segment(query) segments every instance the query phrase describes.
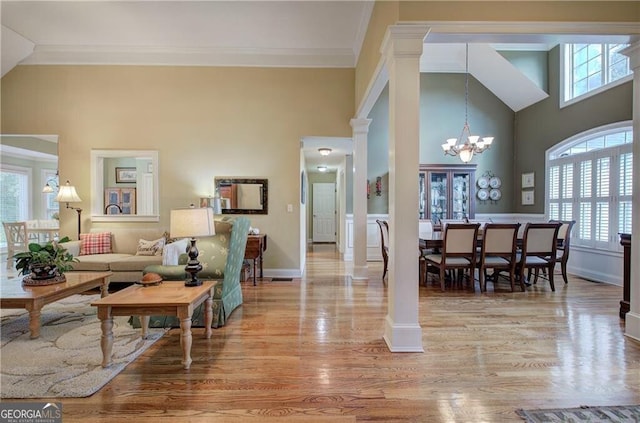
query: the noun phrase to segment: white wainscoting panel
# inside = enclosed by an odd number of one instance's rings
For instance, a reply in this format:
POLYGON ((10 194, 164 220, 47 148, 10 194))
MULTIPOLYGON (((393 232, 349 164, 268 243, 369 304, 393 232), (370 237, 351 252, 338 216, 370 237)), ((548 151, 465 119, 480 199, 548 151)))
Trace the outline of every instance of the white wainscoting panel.
MULTIPOLYGON (((376 214, 371 214, 367 216, 367 261, 382 261, 380 231, 376 221, 377 219, 388 220, 388 215, 376 214)), ((347 214, 345 223, 346 229, 346 246, 343 258, 344 261, 352 261, 353 259, 354 228, 353 215, 351 214, 347 214)))

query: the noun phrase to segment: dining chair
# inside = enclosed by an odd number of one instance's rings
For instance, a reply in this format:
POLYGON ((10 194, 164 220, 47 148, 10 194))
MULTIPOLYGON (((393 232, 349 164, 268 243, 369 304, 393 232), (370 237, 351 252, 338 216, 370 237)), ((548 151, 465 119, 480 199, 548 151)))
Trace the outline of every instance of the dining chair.
MULTIPOLYGON (((431 248, 427 248, 419 241, 419 284, 426 283, 429 266, 427 264, 426 260, 426 256, 433 253, 435 251, 431 248)), ((424 239, 431 238, 433 234, 433 224, 431 220, 419 220, 419 239, 424 239)))
POLYGON ((521 284, 524 283, 524 276, 525 268, 528 272, 528 278, 530 279, 532 270, 536 270, 534 282, 536 284, 538 274, 540 269, 546 269, 551 289, 555 292, 554 277, 553 273, 557 259, 557 237, 561 223, 527 223, 525 227, 524 232, 521 250, 517 254, 517 263, 516 265, 521 284))
MULTIPOLYGON (((492 279, 495 288, 501 269, 508 272, 512 293, 515 289, 515 279, 517 243, 518 230, 520 226, 520 223, 508 224, 501 224, 487 223, 484 227, 480 252, 478 259, 479 279, 479 283, 481 292, 486 292, 487 273, 487 269, 494 269, 492 279)), ((521 290, 524 291, 525 287, 522 279, 520 282, 521 290)))
POLYGON ((389 233, 388 222, 385 220, 381 220, 377 219, 376 222, 379 226, 381 238, 381 251, 383 259, 383 271, 382 280, 384 285, 386 286, 386 282, 385 278, 388 270, 388 253, 389 237, 389 233))
POLYGON ((465 223, 469 223, 467 219, 440 219, 437 224, 436 229, 442 232, 444 232, 448 224, 454 223, 458 224, 465 223))
POLYGON ((13 257, 16 253, 28 250, 27 225, 24 221, 22 222, 3 222, 4 229, 7 246, 7 263, 6 265, 7 269, 12 269, 13 257))
POLYGON ((37 229, 39 225, 38 224, 38 220, 27 220, 25 222, 27 230, 27 237, 29 242, 32 242, 39 243, 40 239, 39 240, 39 236, 38 232, 30 231, 30 229, 37 229))
POLYGON ((567 270, 567 264, 569 256, 570 244, 570 237, 572 229, 576 221, 574 220, 550 220, 551 223, 561 223, 558 233, 557 240, 558 238, 557 249, 557 260, 560 261, 563 280, 566 285, 568 283, 567 270))
MULTIPOLYGON (((477 236, 479 224, 461 223, 449 223, 445 226, 444 233, 443 246, 440 254, 428 254, 425 259, 428 266, 432 266, 439 269, 439 275, 442 292, 445 290, 445 272, 448 270, 469 270, 469 277, 473 286, 475 266, 476 264, 476 250, 477 236)), ((462 279, 462 274, 459 274, 458 279, 462 279)))

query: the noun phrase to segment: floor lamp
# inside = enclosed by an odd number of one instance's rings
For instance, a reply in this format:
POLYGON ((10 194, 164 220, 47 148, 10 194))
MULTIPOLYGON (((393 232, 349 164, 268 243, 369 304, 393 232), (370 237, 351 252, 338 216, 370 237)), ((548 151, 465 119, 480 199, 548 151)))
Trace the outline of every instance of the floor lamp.
POLYGON ((78 239, 80 239, 81 227, 81 213, 83 209, 69 206, 69 203, 73 203, 82 202, 74 186, 71 186, 69 180, 67 180, 65 185, 60 186, 58 195, 56 197, 56 201, 60 203, 66 203, 66 208, 76 210, 77 212, 78 235, 78 239))

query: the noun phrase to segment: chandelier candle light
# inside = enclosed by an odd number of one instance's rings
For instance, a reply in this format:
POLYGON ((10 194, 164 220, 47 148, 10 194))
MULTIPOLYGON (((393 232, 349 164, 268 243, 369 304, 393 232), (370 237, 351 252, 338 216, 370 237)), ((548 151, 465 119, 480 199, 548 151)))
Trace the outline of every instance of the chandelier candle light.
POLYGON ((494 137, 484 137, 480 140, 479 136, 471 134, 470 128, 468 122, 468 82, 469 78, 468 57, 468 44, 466 44, 465 64, 466 68, 465 79, 465 122, 459 139, 460 145, 457 138, 450 138, 442 145, 445 155, 449 155, 454 156, 459 155, 462 162, 466 163, 470 162, 474 154, 479 154, 490 147, 493 141, 494 137), (466 141, 464 141, 466 136, 466 141))

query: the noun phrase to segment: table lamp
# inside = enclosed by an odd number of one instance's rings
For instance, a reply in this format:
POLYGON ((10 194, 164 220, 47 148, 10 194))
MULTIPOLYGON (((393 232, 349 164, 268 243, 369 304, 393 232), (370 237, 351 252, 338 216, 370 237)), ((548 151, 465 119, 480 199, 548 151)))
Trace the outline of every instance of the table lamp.
POLYGON ((185 286, 189 287, 202 285, 202 281, 197 278, 197 273, 203 269, 197 259, 199 253, 196 246, 196 237, 215 235, 215 230, 213 210, 208 207, 204 208, 187 208, 171 210, 170 219, 170 234, 172 238, 191 237, 191 244, 187 249, 189 260, 184 270, 191 275, 191 279, 185 281, 185 286))
POLYGON ((72 209, 77 211, 78 227, 78 239, 80 239, 81 227, 81 213, 83 209, 69 206, 69 202, 70 203, 82 202, 76 191, 75 187, 70 185, 70 181, 68 179, 65 185, 59 187, 59 191, 55 199, 55 201, 62 203, 62 202, 66 203, 66 208, 72 209))

